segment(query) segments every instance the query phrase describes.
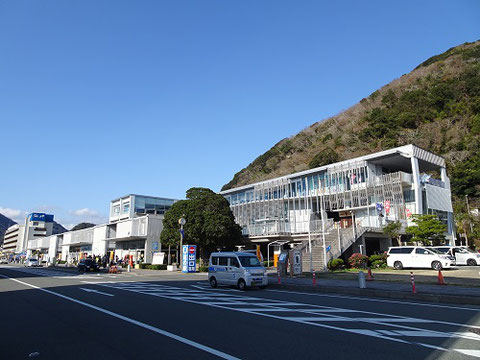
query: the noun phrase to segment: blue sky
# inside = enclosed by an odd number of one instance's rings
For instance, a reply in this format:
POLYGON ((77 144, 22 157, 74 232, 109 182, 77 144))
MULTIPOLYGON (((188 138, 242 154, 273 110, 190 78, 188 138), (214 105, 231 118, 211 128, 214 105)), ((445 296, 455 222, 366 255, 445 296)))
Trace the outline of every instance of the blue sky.
POLYGON ((295 134, 311 124, 342 111, 385 84, 409 71, 429 57, 461 43, 480 39, 480 1, 280 1, 124 1, 120 0, 52 1, 0 1, 0 151, 3 161, 0 173, 0 213, 19 219, 27 212, 39 210, 55 214, 56 220, 68 226, 86 220, 98 223, 106 219, 109 200, 130 193, 179 198, 192 186, 205 186, 217 191, 239 171, 281 139, 295 134))

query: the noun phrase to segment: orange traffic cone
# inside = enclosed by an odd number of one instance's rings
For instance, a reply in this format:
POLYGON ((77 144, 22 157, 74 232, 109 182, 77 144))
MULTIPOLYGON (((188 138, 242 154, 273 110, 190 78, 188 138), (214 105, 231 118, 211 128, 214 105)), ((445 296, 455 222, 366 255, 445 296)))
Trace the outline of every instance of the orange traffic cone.
POLYGON ((374 281, 374 277, 373 276, 370 268, 368 268, 368 271, 366 279, 368 281, 374 281))
POLYGON ((447 285, 444 280, 444 278, 442 274, 441 270, 439 270, 438 275, 438 280, 437 285, 447 285))

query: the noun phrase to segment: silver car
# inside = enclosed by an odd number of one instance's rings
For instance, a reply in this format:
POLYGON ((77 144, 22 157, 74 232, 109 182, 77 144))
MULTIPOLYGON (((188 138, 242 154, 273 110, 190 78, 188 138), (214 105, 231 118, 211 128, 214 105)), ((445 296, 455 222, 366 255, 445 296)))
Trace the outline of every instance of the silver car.
POLYGON ((30 258, 26 260, 24 264, 25 267, 35 267, 39 266, 39 263, 37 259, 33 258, 30 258))
POLYGON ((238 289, 243 290, 249 287, 257 286, 261 288, 266 288, 268 284, 268 278, 265 269, 256 256, 250 253, 242 252, 217 252, 210 255, 208 278, 210 284, 214 289, 218 284, 231 285, 235 285, 238 289))

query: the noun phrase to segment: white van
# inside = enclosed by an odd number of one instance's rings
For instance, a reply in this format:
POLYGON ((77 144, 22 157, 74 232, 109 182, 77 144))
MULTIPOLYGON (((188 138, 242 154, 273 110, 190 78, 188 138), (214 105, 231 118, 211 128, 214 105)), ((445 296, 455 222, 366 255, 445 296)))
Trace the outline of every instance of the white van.
POLYGON ((210 255, 208 277, 210 285, 214 288, 219 284, 230 285, 236 285, 240 290, 244 290, 248 287, 257 286, 261 288, 266 288, 268 284, 268 280, 266 270, 255 255, 251 253, 241 252, 217 252, 210 255))
POLYGON ((387 265, 398 270, 405 268, 431 268, 435 270, 440 270, 444 268, 449 268, 456 265, 454 257, 441 253, 438 249, 418 246, 403 246, 401 247, 389 247, 387 254, 387 265))
POLYGON ((444 254, 452 256, 454 255, 457 265, 464 265, 473 266, 480 265, 480 254, 466 247, 454 246, 438 246, 433 248, 438 250, 444 254))

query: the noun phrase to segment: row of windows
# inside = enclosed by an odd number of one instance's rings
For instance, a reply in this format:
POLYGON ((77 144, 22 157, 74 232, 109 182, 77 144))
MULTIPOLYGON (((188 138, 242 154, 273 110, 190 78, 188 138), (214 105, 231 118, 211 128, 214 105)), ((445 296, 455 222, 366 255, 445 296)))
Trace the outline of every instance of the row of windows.
POLYGON ((351 189, 351 185, 364 183, 368 177, 366 167, 352 170, 347 172, 336 174, 332 174, 322 173, 293 180, 285 187, 281 186, 277 188, 273 188, 263 192, 259 191, 255 192, 253 190, 225 196, 231 205, 246 203, 256 201, 277 199, 290 197, 303 196, 307 194, 312 194, 316 189, 338 188, 342 191, 347 191, 351 189))

